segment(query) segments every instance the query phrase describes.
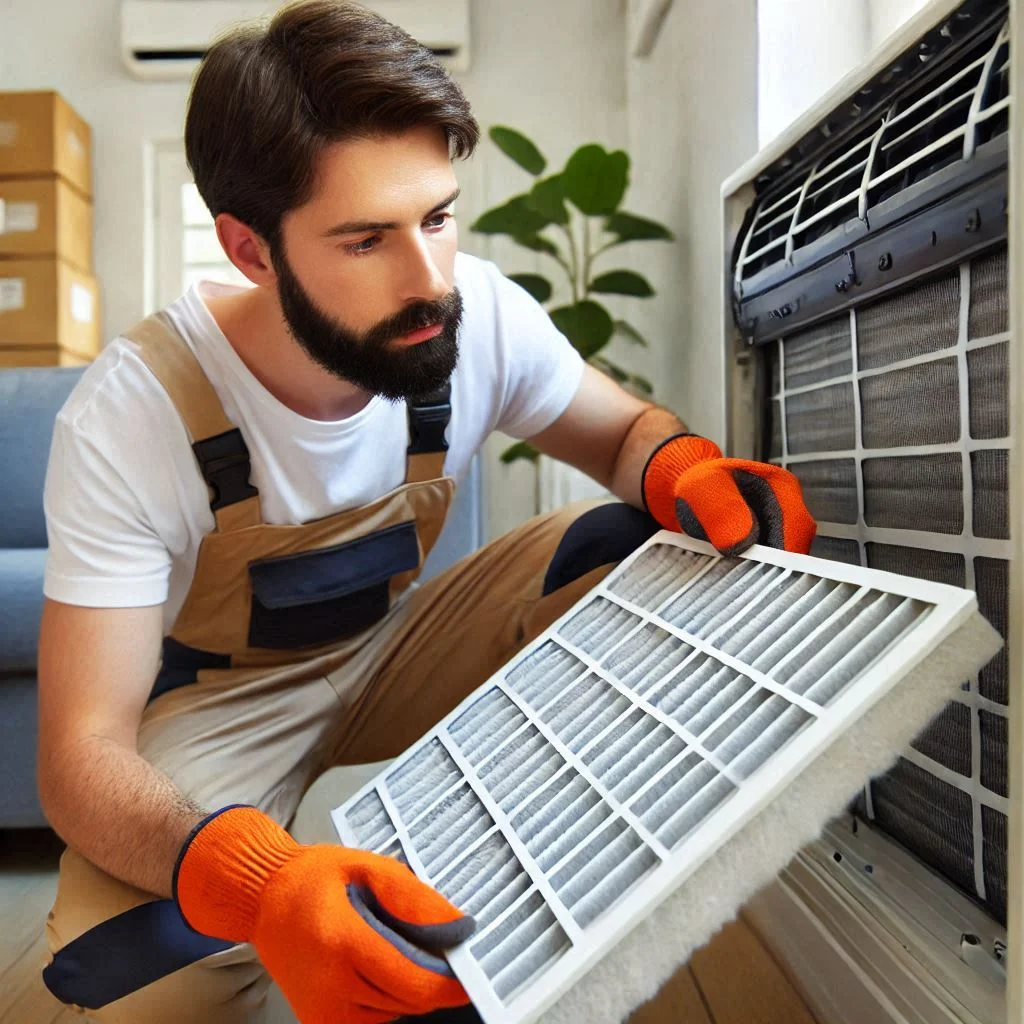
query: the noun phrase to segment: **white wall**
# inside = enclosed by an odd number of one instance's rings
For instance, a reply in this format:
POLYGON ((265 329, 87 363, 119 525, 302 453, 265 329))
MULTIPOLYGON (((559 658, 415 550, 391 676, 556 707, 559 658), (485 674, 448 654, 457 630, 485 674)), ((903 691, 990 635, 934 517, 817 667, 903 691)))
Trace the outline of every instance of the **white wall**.
MULTIPOLYGON (((492 124, 507 124, 530 135, 548 159, 550 172, 557 171, 580 144, 598 142, 610 149, 622 147, 625 140, 625 90, 622 43, 623 17, 620 0, 558 0, 558 17, 552 17, 552 4, 546 0, 517 0, 513 3, 477 0, 473 5, 473 68, 460 79, 485 132, 492 124)), ((477 213, 531 187, 532 178, 497 151, 486 139, 465 182, 466 200, 459 199, 463 249, 494 259, 505 273, 539 271, 558 286, 561 268, 548 258, 531 253, 503 239, 471 235, 465 228, 477 213)), ((489 442, 485 471, 488 477, 487 532, 493 538, 532 515, 537 504, 536 475, 530 463, 502 467, 496 458, 509 442, 498 435, 489 442)))
POLYGON ((819 0, 758 0, 759 113, 758 133, 760 145, 764 146, 816 101, 864 57, 870 47, 871 13, 867 0, 851 0, 847 2, 823 2, 819 0))
POLYGON ((104 303, 104 330, 108 333, 130 325, 142 313, 143 277, 144 142, 148 139, 181 136, 188 83, 141 84, 131 80, 121 66, 119 51, 119 3, 115 0, 58 0, 54 3, 39 3, 32 0, 0 0, 0 89, 58 89, 91 125, 94 137, 95 263, 104 303))
POLYGON ((758 0, 759 124, 759 145, 765 146, 850 71, 864 60, 908 19, 924 7, 929 0, 827 0, 758 0))
MULTIPOLYGON (((58 89, 93 127, 97 266, 104 302, 104 329, 107 336, 131 324, 143 313, 145 240, 144 205, 146 182, 144 150, 147 140, 181 137, 188 83, 143 83, 130 78, 119 56, 119 0, 0 0, 0 89, 58 89)), ((620 0, 558 0, 558 17, 553 17, 550 0, 477 0, 472 10, 474 68, 461 79, 484 129, 495 123, 509 123, 531 134, 556 166, 580 143, 594 141, 620 146, 625 134, 625 93, 622 44, 623 16, 620 0)), ((465 189, 459 218, 466 227, 478 212, 523 188, 529 179, 485 140, 476 159, 458 169, 465 189)), ((489 532, 492 536, 528 516, 534 507, 534 475, 527 466, 506 470, 496 465, 490 468, 489 532)), ((519 256, 510 246, 473 236, 463 229, 463 248, 497 259, 507 273, 537 265, 532 255, 519 256)), ((500 452, 503 441, 491 447, 500 452)))
POLYGON ((928 0, 869 0, 870 14, 870 41, 872 50, 881 44, 911 17, 927 5, 928 0))
POLYGON ((667 223, 677 234, 676 244, 645 243, 634 245, 636 266, 646 272, 661 294, 655 299, 635 302, 631 316, 655 346, 641 356, 656 385, 658 399, 682 416, 692 430, 725 443, 723 362, 721 324, 725 259, 722 248, 720 183, 757 150, 757 0, 717 0, 713 3, 674 0, 650 57, 627 59, 628 145, 635 162, 633 209, 667 223))

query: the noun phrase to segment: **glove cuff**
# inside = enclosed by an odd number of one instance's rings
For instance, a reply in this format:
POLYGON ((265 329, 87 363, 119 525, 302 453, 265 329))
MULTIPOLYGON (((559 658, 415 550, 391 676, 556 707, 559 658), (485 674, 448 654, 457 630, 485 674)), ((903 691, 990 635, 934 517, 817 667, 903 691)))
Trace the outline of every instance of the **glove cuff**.
POLYGON ((250 942, 257 920, 261 896, 266 883, 281 867, 296 856, 301 847, 283 828, 257 808, 245 805, 230 805, 205 818, 193 830, 179 853, 172 881, 172 894, 187 923, 199 933, 235 942, 250 942))
POLYGON ((688 433, 680 433, 667 438, 650 455, 642 473, 641 490, 645 509, 666 529, 679 532, 680 528, 676 515, 675 505, 679 478, 690 468, 700 462, 723 458, 723 454, 715 443, 701 436, 688 433))

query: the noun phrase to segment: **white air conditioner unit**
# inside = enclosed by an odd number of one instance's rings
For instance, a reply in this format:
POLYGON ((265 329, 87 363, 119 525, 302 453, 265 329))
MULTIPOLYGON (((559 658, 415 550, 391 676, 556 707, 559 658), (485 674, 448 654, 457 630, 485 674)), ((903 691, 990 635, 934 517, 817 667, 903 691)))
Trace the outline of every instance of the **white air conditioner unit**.
POLYGON ((1022 666, 1021 447, 1021 219, 1022 172, 1019 104, 1024 35, 1020 0, 931 0, 894 35, 722 186, 727 288, 722 321, 729 382, 730 454, 776 461, 799 477, 818 528, 813 554, 933 580, 943 573, 978 592, 981 611, 1003 631, 1008 649, 966 683, 934 725, 902 753, 894 770, 872 779, 848 814, 802 854, 747 910, 822 1024, 1020 1024, 1024 1019, 1022 883, 1022 666), (945 511, 929 515, 929 501, 942 493, 945 511), (985 465, 998 465, 998 480, 985 484, 985 465))
MULTIPOLYGON (((151 80, 189 79, 214 38, 235 23, 268 18, 280 5, 276 0, 121 0, 121 44, 124 63, 134 77, 151 80)), ((464 72, 470 67, 469 0, 370 0, 365 5, 399 26, 436 54, 451 72, 464 72)))

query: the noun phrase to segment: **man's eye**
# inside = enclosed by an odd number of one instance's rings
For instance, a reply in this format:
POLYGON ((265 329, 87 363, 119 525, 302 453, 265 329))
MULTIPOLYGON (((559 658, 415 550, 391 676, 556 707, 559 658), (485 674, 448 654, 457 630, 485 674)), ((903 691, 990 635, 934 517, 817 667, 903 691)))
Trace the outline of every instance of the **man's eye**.
POLYGON ((445 222, 451 217, 451 213, 440 213, 429 218, 425 221, 425 225, 429 227, 439 228, 444 226, 445 222))
POLYGON ((371 252, 376 246, 379 240, 378 236, 373 236, 354 243, 346 244, 344 247, 346 251, 355 255, 365 254, 371 252))

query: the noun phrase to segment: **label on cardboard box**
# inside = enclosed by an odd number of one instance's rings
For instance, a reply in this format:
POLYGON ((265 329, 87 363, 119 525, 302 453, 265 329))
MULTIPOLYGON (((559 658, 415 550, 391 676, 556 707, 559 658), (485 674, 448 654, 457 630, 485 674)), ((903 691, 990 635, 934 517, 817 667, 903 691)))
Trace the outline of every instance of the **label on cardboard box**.
POLYGON ((69 150, 76 159, 80 159, 86 154, 86 149, 84 144, 73 129, 69 129, 66 138, 67 145, 69 150))
POLYGON ((92 323, 94 311, 93 296, 88 289, 74 282, 71 287, 71 315, 76 322, 85 323, 92 323))
POLYGON ((39 205, 35 202, 21 202, 13 203, 0 200, 0 234, 29 233, 37 231, 39 226, 39 205))
POLYGON ((15 145, 18 133, 18 123, 15 121, 0 121, 0 146, 9 147, 15 145))
POLYGON ((0 312, 4 312, 20 310, 25 307, 25 278, 0 278, 0 312))

